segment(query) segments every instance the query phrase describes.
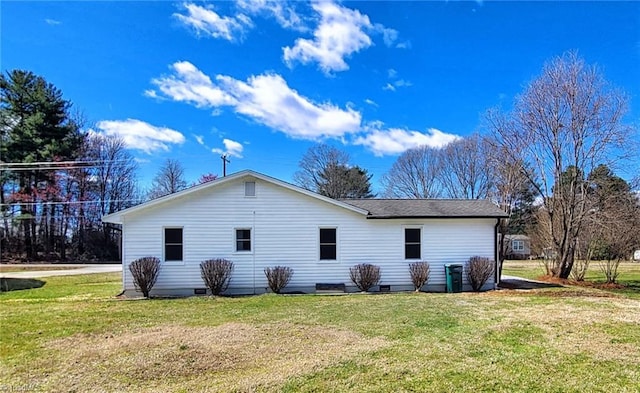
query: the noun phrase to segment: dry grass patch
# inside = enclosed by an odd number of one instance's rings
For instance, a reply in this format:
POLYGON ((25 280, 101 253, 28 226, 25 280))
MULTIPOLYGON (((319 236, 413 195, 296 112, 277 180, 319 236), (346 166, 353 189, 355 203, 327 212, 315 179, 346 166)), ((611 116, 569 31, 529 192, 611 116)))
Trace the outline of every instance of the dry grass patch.
POLYGON ((545 305, 536 305, 534 310, 528 306, 511 309, 508 313, 504 313, 499 323, 493 327, 495 332, 507 332, 511 330, 539 330, 543 336, 542 345, 572 354, 583 353, 600 360, 617 360, 631 362, 640 365, 640 348, 636 345, 617 341, 618 337, 603 330, 601 324, 605 321, 611 325, 623 325, 636 326, 640 325, 640 302, 631 299, 620 297, 592 297, 588 295, 580 298, 577 302, 553 303, 545 305))
POLYGON ((48 369, 47 376, 36 383, 48 391, 65 391, 84 390, 91 386, 99 386, 106 391, 153 391, 196 388, 211 391, 253 391, 263 389, 271 389, 286 382, 289 378, 318 371, 323 368, 366 352, 377 350, 388 344, 384 339, 368 338, 348 330, 341 330, 327 327, 303 326, 286 323, 280 324, 253 325, 238 323, 228 323, 215 327, 164 326, 116 335, 77 335, 64 339, 50 342, 48 349, 54 352, 55 364, 48 364, 39 370, 48 369))
POLYGON ((27 266, 16 264, 2 264, 0 267, 0 273, 20 272, 29 271, 49 271, 72 270, 81 268, 84 266, 45 266, 31 265, 27 266))

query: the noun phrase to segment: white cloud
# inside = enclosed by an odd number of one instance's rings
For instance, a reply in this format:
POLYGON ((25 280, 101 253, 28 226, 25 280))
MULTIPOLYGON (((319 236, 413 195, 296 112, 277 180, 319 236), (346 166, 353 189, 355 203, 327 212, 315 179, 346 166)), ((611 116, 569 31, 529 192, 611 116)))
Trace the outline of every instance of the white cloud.
POLYGON ((432 147, 440 148, 461 137, 446 133, 434 128, 428 129, 426 133, 416 131, 394 128, 389 129, 369 129, 366 135, 358 137, 354 140, 354 144, 365 146, 377 156, 399 154, 411 148, 426 145, 432 147))
POLYGON ((405 42, 401 42, 396 45, 396 48, 403 49, 410 49, 412 46, 410 41, 403 41, 405 42))
POLYGON ((100 132, 108 136, 117 136, 122 138, 128 148, 143 151, 148 154, 158 151, 168 151, 170 145, 180 144, 184 143, 185 139, 184 135, 178 131, 164 127, 157 127, 143 121, 131 119, 125 120, 112 120, 100 121, 96 125, 100 132))
POLYGON ((317 61, 321 70, 327 74, 333 71, 342 71, 350 69, 344 59, 353 53, 370 46, 372 41, 365 31, 373 28, 368 16, 364 15, 357 11, 329 2, 319 2, 312 5, 313 9, 320 15, 320 22, 313 34, 314 39, 297 39, 293 47, 283 47, 283 56, 285 63, 290 66, 296 61, 306 64, 317 61))
POLYGON ((204 137, 201 135, 193 135, 199 145, 205 146, 204 137))
POLYGON ((216 148, 212 149, 212 152, 220 154, 227 155, 233 157, 242 158, 242 153, 244 148, 242 144, 239 142, 228 139, 223 139, 224 149, 216 148))
POLYGON ((364 102, 370 105, 378 107, 377 106, 379 105, 374 101, 368 98, 364 100, 364 102))
POLYGON ((348 133, 357 132, 360 128, 361 114, 350 108, 343 109, 330 103, 316 103, 301 95, 295 90, 291 89, 280 75, 269 73, 250 77, 246 82, 223 75, 217 75, 214 81, 189 62, 179 62, 170 66, 175 74, 151 80, 165 96, 173 100, 188 103, 200 108, 211 108, 215 110, 223 106, 229 106, 237 113, 247 116, 257 122, 295 138, 314 140, 330 137, 341 137, 348 133))
MULTIPOLYGON (((210 78, 189 62, 184 61, 175 63, 170 67, 175 74, 153 79, 152 82, 165 96, 174 100, 192 104, 199 108, 204 107, 215 107, 223 105, 230 105, 234 104, 234 98, 214 84, 210 78)), ((144 93, 150 97, 158 97, 157 91, 152 90, 147 90, 154 93, 144 93)))
POLYGON ((395 80, 394 85, 397 87, 409 87, 413 85, 410 81, 407 81, 403 79, 401 79, 396 81, 395 80))
POLYGON ((187 26, 193 28, 197 35, 201 34, 230 41, 238 41, 242 39, 246 31, 254 26, 250 18, 241 13, 231 16, 222 16, 215 12, 211 6, 202 6, 191 3, 184 3, 183 7, 187 14, 174 13, 174 17, 187 26))
POLYGON ((62 22, 58 20, 47 18, 46 17, 45 22, 49 25, 53 26, 57 25, 60 25, 62 22))
POLYGON ((393 79, 397 76, 397 71, 394 69, 392 68, 387 71, 388 77, 388 78, 393 79))
POLYGON ((347 133, 357 131, 360 125, 361 117, 360 113, 350 108, 344 110, 334 105, 327 103, 317 104, 302 96, 296 91, 290 88, 282 77, 276 74, 265 74, 250 77, 246 83, 227 76, 218 76, 217 80, 221 82, 224 89, 235 97, 236 103, 234 108, 236 112, 248 116, 261 123, 295 138, 314 140, 327 137, 340 137, 347 133))
POLYGON ((376 30, 382 33, 383 35, 383 40, 384 44, 388 47, 392 47, 394 43, 398 38, 399 34, 397 30, 389 28, 385 28, 385 27, 379 24, 376 24, 376 30))
POLYGON ((250 14, 255 15, 261 14, 269 17, 273 17, 280 26, 284 28, 303 32, 308 30, 303 19, 296 11, 292 3, 287 4, 287 2, 266 0, 238 0, 236 3, 239 8, 250 14))
POLYGON ((403 79, 401 79, 386 84, 383 88, 383 90, 394 91, 399 87, 409 87, 413 85, 410 81, 407 81, 403 79))

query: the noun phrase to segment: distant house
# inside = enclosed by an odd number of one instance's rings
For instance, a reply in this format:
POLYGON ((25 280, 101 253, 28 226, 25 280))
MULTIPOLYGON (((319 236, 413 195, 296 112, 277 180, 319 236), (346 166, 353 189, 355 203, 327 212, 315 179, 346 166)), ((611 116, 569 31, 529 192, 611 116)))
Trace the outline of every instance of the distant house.
POLYGON ((633 260, 636 261, 640 261, 640 250, 635 250, 633 256, 633 260))
POLYGON ((529 237, 525 235, 517 234, 515 235, 505 235, 506 249, 505 255, 507 259, 526 259, 530 258, 531 254, 531 241, 529 237))
MULTIPOLYGON (((263 293, 268 290, 264 268, 279 265, 290 266, 295 272, 285 291, 314 292, 328 284, 350 291, 357 290, 350 280, 349 268, 359 263, 372 263, 381 267, 381 286, 392 291, 412 289, 408 266, 413 261, 429 261, 432 273, 425 290, 445 291, 444 265, 450 263, 464 264, 471 256, 481 256, 496 260, 496 224, 505 214, 488 200, 396 200, 384 199, 334 200, 254 171, 243 171, 103 217, 103 222, 122 224, 123 284, 126 293, 134 293, 134 287, 129 268, 131 262, 143 256, 158 256, 162 262, 158 280, 151 295, 189 295, 202 292, 205 286, 201 278, 199 266, 202 261, 212 258, 227 258, 235 265, 228 294, 263 293)), ((492 276, 483 289, 492 289, 496 280, 492 276)), ((470 288, 464 276, 463 289, 470 288)))

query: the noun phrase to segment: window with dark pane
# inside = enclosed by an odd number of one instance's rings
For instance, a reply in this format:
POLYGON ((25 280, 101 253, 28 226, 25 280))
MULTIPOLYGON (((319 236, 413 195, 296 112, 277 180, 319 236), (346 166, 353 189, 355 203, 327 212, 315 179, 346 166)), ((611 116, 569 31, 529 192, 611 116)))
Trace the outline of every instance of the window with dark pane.
POLYGON ((421 228, 405 228, 405 259, 421 259, 421 228))
POLYGON ((183 228, 164 228, 165 256, 165 261, 183 261, 183 228))
POLYGON ((251 251, 251 229, 236 229, 236 251, 240 252, 243 251, 251 251))
POLYGON ((336 229, 334 228, 320 228, 320 260, 337 260, 336 243, 337 245, 336 229))

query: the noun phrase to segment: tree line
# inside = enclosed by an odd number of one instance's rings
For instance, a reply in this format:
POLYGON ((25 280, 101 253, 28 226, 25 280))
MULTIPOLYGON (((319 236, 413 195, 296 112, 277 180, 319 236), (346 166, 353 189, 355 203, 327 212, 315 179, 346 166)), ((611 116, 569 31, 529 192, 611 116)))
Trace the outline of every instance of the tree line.
MULTIPOLYGON (((168 159, 153 180, 151 190, 145 191, 137 186, 138 165, 122 138, 86 131, 88 124, 81 114, 73 110, 71 102, 64 99, 61 91, 41 77, 27 71, 15 70, 0 76, 0 213, 2 222, 0 228, 0 248, 2 260, 119 260, 120 227, 101 222, 102 216, 133 206, 144 201, 187 188, 183 169, 178 161, 168 159)), ((205 174, 197 182, 215 180, 215 174, 205 174)))

